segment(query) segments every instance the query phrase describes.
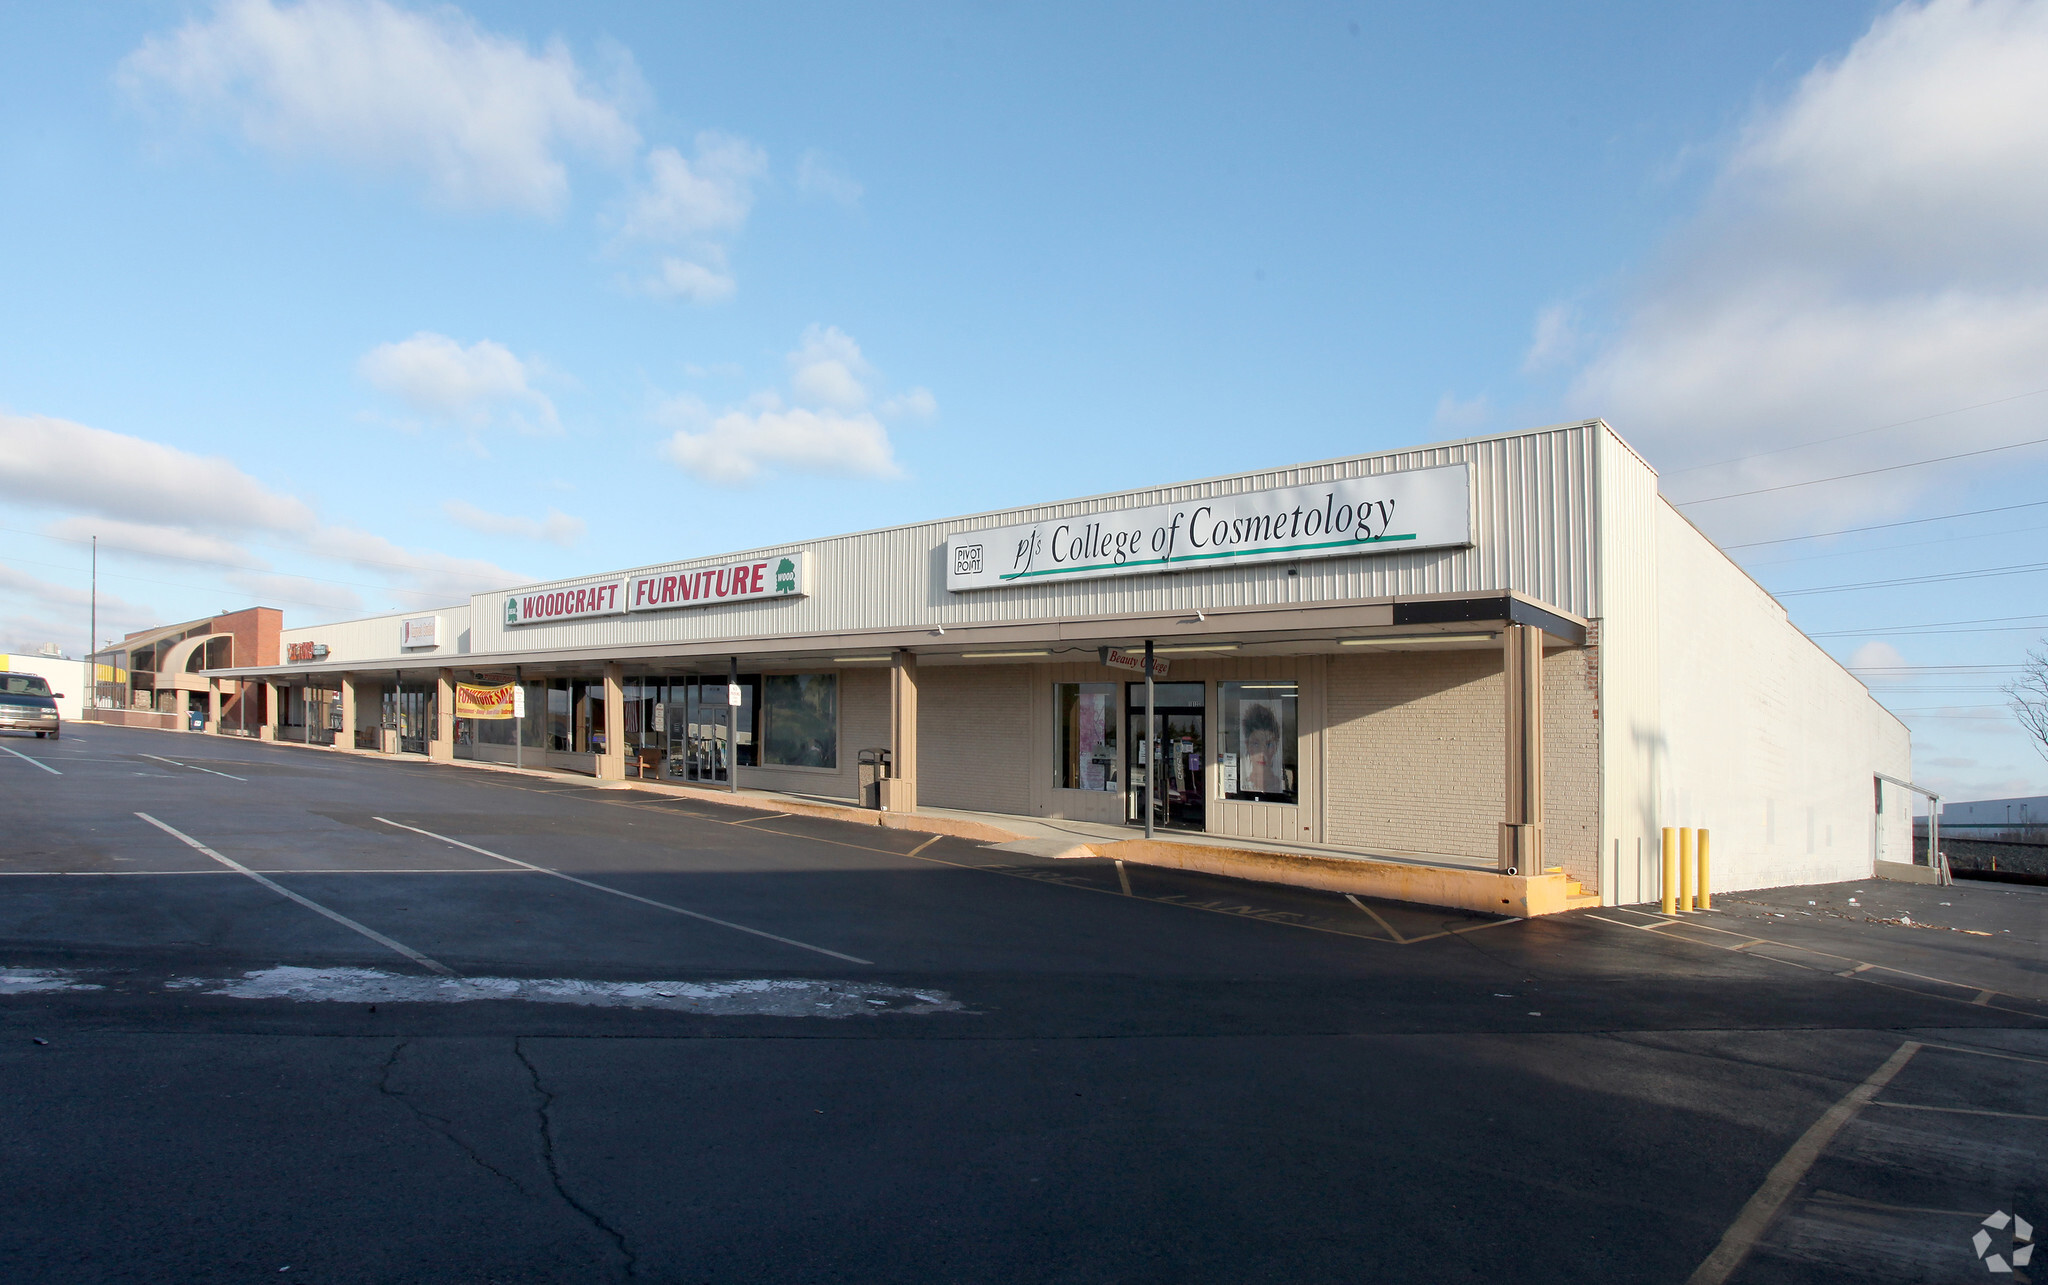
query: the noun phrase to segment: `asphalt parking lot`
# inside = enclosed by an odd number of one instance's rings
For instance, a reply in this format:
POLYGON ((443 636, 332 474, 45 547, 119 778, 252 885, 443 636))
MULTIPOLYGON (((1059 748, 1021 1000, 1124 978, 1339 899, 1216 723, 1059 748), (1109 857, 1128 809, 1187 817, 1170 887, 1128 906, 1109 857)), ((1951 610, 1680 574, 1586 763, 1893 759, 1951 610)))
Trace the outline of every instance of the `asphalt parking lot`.
POLYGON ((59 742, 0 738, 0 1184, 0 1280, 415 1281, 1923 1281, 1984 1279, 1992 1255, 2027 1278, 2031 1223, 2048 1219, 2048 890, 1979 884, 1940 888, 1872 882, 1721 897, 1716 912, 1671 922, 1634 907, 1511 922, 1108 863, 1042 861, 972 843, 552 779, 78 724, 59 742))

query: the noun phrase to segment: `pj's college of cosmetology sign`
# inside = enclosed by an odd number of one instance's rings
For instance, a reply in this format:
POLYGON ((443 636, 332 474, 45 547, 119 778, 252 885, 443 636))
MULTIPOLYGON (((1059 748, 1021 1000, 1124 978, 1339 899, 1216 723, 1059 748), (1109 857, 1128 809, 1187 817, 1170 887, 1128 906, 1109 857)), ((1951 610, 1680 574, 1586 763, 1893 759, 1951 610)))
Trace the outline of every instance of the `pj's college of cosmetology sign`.
POLYGON ((664 568, 596 581, 520 592, 508 596, 503 607, 507 626, 555 622, 633 612, 658 611, 767 598, 799 596, 805 593, 805 553, 798 552, 715 566, 683 569, 664 568))
POLYGON ((1014 584, 1127 575, 1265 562, 1467 546, 1471 541, 1469 465, 1461 464, 1310 485, 1189 500, 1174 504, 1104 512, 960 534, 949 538, 947 589, 955 592, 1014 584))

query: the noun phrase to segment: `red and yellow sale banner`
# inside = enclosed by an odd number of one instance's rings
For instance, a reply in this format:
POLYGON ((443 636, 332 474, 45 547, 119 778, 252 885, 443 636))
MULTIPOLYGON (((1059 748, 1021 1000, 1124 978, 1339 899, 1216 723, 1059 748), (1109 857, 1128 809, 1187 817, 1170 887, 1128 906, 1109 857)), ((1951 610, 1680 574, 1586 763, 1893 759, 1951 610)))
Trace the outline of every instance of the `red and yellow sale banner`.
POLYGON ((455 717, 485 720, 510 720, 514 718, 515 685, 509 683, 497 686, 456 685, 455 717))

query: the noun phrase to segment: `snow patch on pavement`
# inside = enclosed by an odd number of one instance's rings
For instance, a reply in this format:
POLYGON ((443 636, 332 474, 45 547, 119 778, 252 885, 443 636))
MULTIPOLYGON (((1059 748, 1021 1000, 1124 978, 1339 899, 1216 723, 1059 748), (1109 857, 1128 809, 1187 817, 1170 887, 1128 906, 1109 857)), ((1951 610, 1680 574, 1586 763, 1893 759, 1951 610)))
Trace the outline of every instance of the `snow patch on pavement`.
POLYGON ((63 970, 52 970, 0 967, 0 995, 35 992, 102 990, 103 986, 75 981, 75 974, 63 970))
POLYGON ((925 1014, 969 1011, 945 991, 904 988, 874 983, 791 979, 762 979, 727 981, 609 981, 483 977, 443 978, 391 973, 373 969, 281 966, 225 980, 186 978, 165 983, 168 988, 206 987, 206 993, 246 999, 287 999, 312 1002, 390 1003, 449 1003, 502 1000, 677 1011, 705 1015, 758 1015, 839 1018, 888 1014, 925 1014))

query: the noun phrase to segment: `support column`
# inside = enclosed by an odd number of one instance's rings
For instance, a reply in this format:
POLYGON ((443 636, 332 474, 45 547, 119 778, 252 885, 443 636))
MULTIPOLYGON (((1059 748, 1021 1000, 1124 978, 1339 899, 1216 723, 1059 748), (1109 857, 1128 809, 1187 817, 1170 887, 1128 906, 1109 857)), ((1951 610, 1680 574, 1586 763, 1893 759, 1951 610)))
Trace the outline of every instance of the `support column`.
POLYGON ((428 757, 435 761, 452 761, 454 757, 454 677, 452 668, 437 669, 434 735, 428 745, 428 757))
POLYGON ((625 732, 622 667, 618 662, 607 662, 603 668, 604 715, 604 750, 597 758, 597 774, 600 779, 623 780, 625 776, 625 732))
POLYGON ((888 775, 879 782, 880 810, 892 812, 914 812, 917 807, 917 735, 918 705, 916 657, 909 650, 898 650, 893 655, 890 676, 890 736, 891 758, 888 775))
POLYGON ((1534 626, 1510 624, 1503 633, 1506 765, 1505 780, 1505 818, 1501 827, 1498 866, 1501 871, 1532 875, 1543 873, 1542 814, 1543 776, 1542 631, 1534 626))
POLYGON ((216 735, 221 734, 222 697, 219 678, 209 678, 208 683, 208 705, 207 732, 216 735))
POLYGON ((279 708, 278 697, 278 685, 264 680, 258 687, 262 697, 257 733, 259 741, 271 741, 276 739, 276 712, 279 708))
POLYGON ((344 673, 337 676, 340 704, 341 728, 336 731, 333 747, 338 749, 353 748, 355 744, 356 702, 356 683, 353 674, 344 673))

